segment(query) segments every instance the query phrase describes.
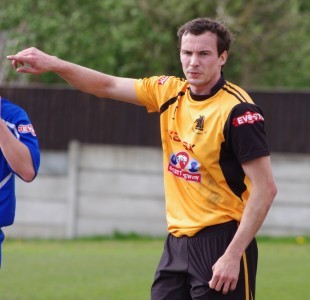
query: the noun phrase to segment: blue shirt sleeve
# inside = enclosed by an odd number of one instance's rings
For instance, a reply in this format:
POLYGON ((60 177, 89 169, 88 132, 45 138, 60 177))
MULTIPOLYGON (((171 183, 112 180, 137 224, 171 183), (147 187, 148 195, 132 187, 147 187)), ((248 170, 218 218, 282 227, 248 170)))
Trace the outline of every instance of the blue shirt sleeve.
POLYGON ((2 98, 2 107, 1 116, 3 120, 4 120, 14 136, 21 142, 26 145, 30 152, 32 158, 33 164, 34 169, 37 176, 40 164, 40 159, 39 142, 32 124, 25 110, 18 106, 12 103, 7 100, 2 98))

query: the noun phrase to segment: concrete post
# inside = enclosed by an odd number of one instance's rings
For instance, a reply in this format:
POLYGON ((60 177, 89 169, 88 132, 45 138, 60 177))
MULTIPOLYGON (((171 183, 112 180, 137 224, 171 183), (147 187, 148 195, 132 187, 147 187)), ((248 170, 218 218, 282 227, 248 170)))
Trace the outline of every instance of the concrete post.
POLYGON ((79 161, 80 147, 79 142, 74 140, 69 143, 68 164, 68 209, 67 232, 67 238, 71 239, 77 236, 77 228, 78 206, 78 175, 79 161))

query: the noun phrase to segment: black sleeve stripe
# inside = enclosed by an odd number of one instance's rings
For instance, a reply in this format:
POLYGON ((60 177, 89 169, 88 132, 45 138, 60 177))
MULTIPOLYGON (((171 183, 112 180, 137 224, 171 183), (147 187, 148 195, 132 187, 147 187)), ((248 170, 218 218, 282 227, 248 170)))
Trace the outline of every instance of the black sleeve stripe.
POLYGON ((247 102, 246 98, 239 92, 241 91, 239 91, 232 86, 228 84, 226 84, 223 88, 224 90, 233 95, 241 102, 247 102), (229 91, 226 87, 226 86, 233 90, 234 91, 229 91))
POLYGON ((168 100, 164 103, 162 105, 160 108, 160 114, 161 114, 167 110, 169 106, 176 102, 178 99, 180 95, 180 97, 183 96, 185 93, 181 91, 180 91, 177 96, 174 97, 168 100))

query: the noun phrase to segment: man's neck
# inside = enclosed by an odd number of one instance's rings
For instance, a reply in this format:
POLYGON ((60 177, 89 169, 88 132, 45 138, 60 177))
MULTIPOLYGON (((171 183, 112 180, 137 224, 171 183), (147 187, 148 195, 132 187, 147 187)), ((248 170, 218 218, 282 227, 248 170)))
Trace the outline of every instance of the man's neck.
POLYGON ((203 87, 202 86, 200 90, 199 87, 190 85, 189 89, 190 89, 191 94, 192 98, 195 98, 196 95, 198 101, 200 99, 205 99, 210 97, 216 93, 218 92, 218 90, 222 88, 222 87, 225 83, 224 75, 225 74, 221 73, 220 77, 215 81, 211 83, 209 88, 203 87))

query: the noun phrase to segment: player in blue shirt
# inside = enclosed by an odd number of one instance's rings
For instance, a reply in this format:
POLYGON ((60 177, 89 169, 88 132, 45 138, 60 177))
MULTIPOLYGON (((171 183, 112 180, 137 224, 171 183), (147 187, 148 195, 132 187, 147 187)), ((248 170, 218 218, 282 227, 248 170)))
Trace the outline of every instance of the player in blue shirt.
POLYGON ((0 96, 0 177, 0 267, 1 265, 1 246, 4 239, 4 234, 1 228, 7 226, 12 225, 14 221, 16 201, 15 192, 15 175, 19 176, 22 180, 29 182, 36 178, 40 163, 40 155, 38 141, 32 125, 26 113, 23 109, 0 96))

